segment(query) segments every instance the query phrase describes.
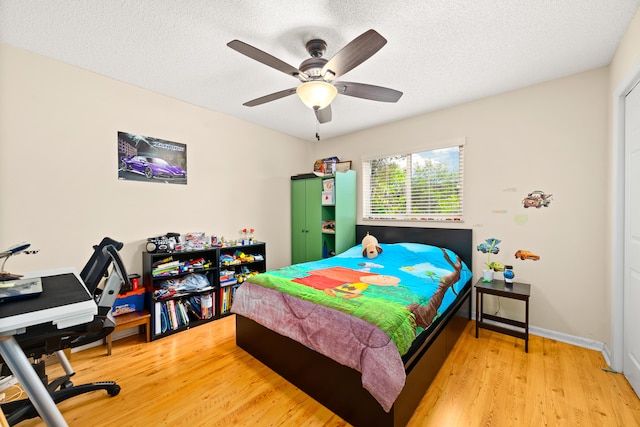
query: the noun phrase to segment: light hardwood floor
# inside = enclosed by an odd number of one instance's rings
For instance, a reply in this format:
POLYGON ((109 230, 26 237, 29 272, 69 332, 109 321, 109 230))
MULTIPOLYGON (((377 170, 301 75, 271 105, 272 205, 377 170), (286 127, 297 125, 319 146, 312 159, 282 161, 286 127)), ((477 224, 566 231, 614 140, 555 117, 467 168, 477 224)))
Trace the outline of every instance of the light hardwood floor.
MULTIPOLYGON (((96 392, 73 398, 58 405, 70 426, 233 426, 347 426, 345 422, 273 372, 235 345, 235 324, 232 316, 150 343, 144 343, 143 337, 130 337, 114 342, 112 356, 106 356, 106 347, 97 347, 73 354, 71 361, 77 373, 73 380, 77 384, 94 381, 115 380, 123 387, 119 396, 110 397, 104 392, 96 392)), ((640 426, 640 401, 622 375, 603 371, 606 366, 601 353, 534 336, 530 337, 529 354, 524 353, 522 340, 483 330, 479 339, 475 339, 474 322, 470 323, 410 421, 409 426, 640 426)), ((19 423, 20 427, 43 426, 39 418, 19 423)), ((59 365, 49 367, 49 375, 61 372, 59 365)))

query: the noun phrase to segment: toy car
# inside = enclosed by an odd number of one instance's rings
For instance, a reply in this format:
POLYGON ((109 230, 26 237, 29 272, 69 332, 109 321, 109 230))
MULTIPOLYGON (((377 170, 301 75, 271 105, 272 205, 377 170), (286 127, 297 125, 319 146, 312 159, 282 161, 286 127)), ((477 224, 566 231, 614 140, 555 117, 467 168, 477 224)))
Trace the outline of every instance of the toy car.
POLYGON ((541 191, 535 191, 530 193, 522 202, 525 208, 533 207, 540 208, 543 206, 548 207, 552 199, 552 194, 546 194, 541 191))
POLYGON ((499 248, 498 247, 494 245, 493 247, 486 243, 481 243, 481 244, 477 246, 477 250, 482 252, 483 253, 487 253, 489 252, 493 254, 497 254, 499 252, 499 248))
POLYGON ((186 172, 178 166, 173 166, 161 158, 142 156, 133 156, 129 157, 121 157, 121 166, 123 170, 129 171, 145 175, 149 179, 156 177, 173 179, 186 177, 186 172))
POLYGON ((517 250, 515 254, 515 258, 519 258, 522 260, 529 259, 537 261, 541 257, 527 250, 517 250))

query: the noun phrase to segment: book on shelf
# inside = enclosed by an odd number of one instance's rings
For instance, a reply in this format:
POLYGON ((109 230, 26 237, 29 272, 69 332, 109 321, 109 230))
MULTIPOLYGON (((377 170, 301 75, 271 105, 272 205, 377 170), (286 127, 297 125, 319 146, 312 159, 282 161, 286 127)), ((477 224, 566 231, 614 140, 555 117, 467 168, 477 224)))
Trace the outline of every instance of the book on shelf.
POLYGON ((171 276, 186 273, 195 272, 211 268, 212 262, 201 258, 192 259, 184 261, 174 260, 170 257, 153 264, 152 273, 152 277, 158 277, 171 276))
POLYGON ((178 260, 174 261, 171 261, 154 266, 154 269, 157 270, 162 270, 171 269, 176 267, 180 265, 180 261, 176 261, 178 260))
POLYGON ((191 298, 184 300, 184 304, 187 309, 187 310, 196 320, 200 320, 202 317, 201 318, 200 306, 199 301, 196 305, 195 301, 195 297, 191 297, 191 298))
POLYGON ((152 267, 155 268, 160 265, 173 261, 173 259, 170 255, 169 257, 156 261, 152 264, 152 267))
POLYGON ((154 314, 155 318, 154 327, 154 335, 158 335, 162 333, 162 303, 160 302, 155 302, 154 305, 154 314))
POLYGON ((225 314, 227 312, 228 308, 228 300, 229 288, 224 288, 220 290, 220 306, 221 314, 225 314))
POLYGON ((167 331, 171 326, 169 313, 166 302, 158 302, 157 304, 159 305, 160 309, 160 322, 161 333, 163 333, 167 331))
POLYGON ((220 310, 221 314, 225 314, 230 312, 232 305, 234 296, 238 286, 228 286, 230 287, 220 288, 220 310))
POLYGON ((183 301, 180 299, 175 301, 176 311, 179 323, 179 326, 188 326, 189 322, 189 317, 185 306, 184 305, 183 301))
POLYGON ((175 275, 180 273, 180 265, 178 261, 173 261, 175 262, 164 264, 161 266, 157 267, 152 270, 152 276, 155 277, 175 275))
POLYGON ((179 326, 178 319, 176 311, 175 302, 174 300, 168 300, 167 303, 168 310, 171 327, 171 329, 176 330, 179 326))
POLYGON ((238 283, 237 279, 233 278, 231 279, 229 279, 221 281, 220 284, 221 287, 225 287, 234 285, 238 283))

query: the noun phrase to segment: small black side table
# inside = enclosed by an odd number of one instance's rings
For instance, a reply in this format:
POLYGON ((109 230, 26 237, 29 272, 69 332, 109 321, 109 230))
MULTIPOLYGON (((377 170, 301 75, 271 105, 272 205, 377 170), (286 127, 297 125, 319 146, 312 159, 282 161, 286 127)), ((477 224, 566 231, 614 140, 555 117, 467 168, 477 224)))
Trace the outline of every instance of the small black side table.
POLYGON ((529 320, 529 308, 530 284, 514 282, 508 286, 503 280, 493 280, 490 282, 483 282, 481 278, 475 285, 476 291, 476 338, 478 338, 479 327, 523 339, 525 342, 525 352, 528 352, 529 320), (525 302, 525 322, 517 321, 499 316, 483 313, 483 298, 484 294, 494 295, 512 299, 521 300, 525 302), (517 330, 486 322, 486 320, 515 326, 523 330, 517 330))

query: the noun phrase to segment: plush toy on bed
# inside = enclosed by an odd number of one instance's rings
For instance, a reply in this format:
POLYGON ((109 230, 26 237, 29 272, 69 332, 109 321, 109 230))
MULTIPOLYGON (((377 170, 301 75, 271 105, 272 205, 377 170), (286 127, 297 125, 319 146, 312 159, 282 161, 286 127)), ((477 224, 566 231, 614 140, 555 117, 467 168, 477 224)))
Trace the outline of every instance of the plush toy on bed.
POLYGON ((363 238, 362 242, 362 246, 363 250, 362 255, 366 256, 370 259, 376 258, 380 252, 382 254, 382 249, 379 245, 378 240, 367 232, 367 235, 363 238))

